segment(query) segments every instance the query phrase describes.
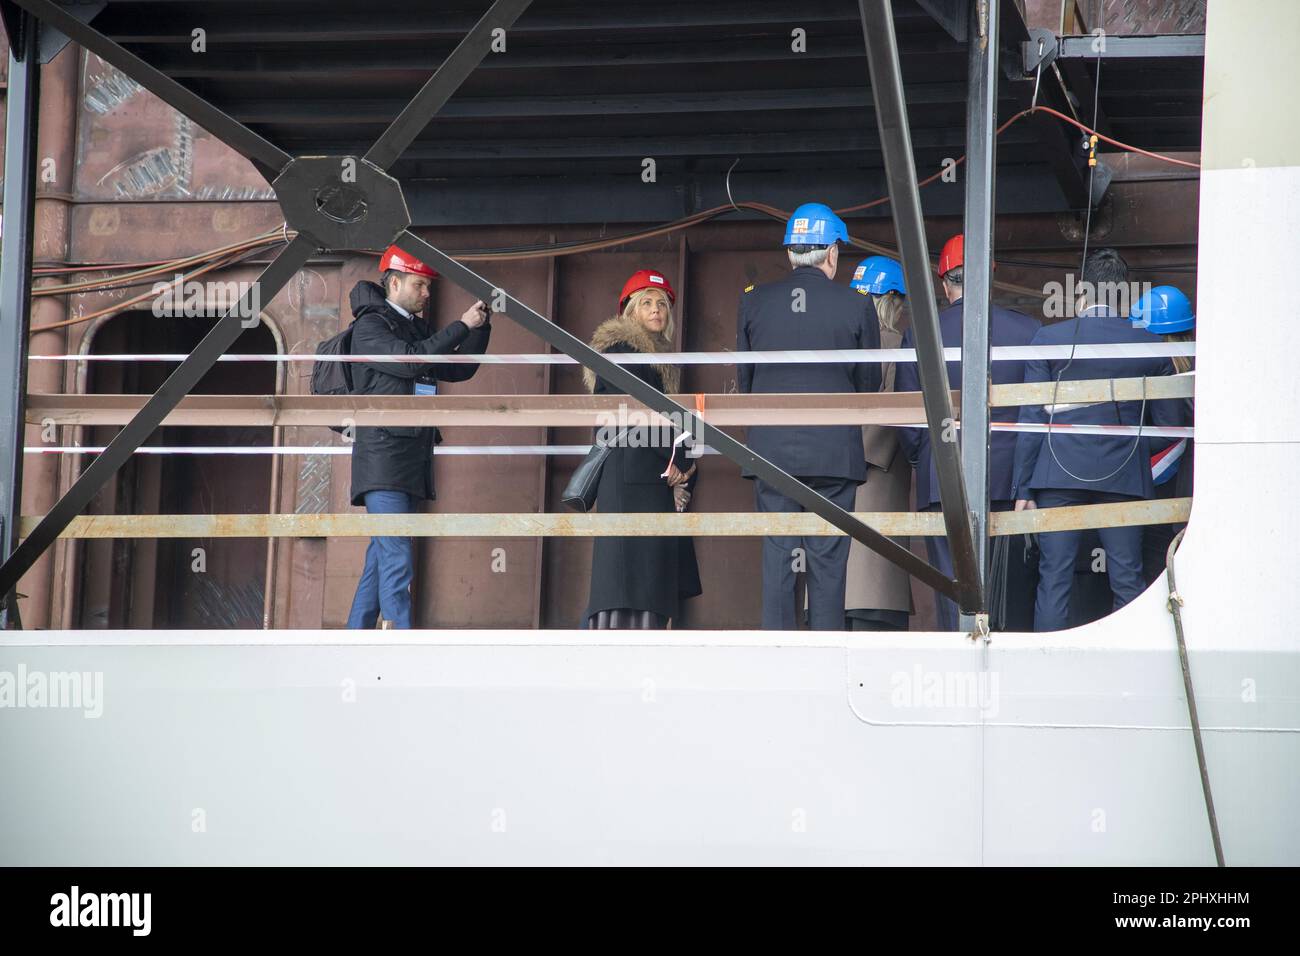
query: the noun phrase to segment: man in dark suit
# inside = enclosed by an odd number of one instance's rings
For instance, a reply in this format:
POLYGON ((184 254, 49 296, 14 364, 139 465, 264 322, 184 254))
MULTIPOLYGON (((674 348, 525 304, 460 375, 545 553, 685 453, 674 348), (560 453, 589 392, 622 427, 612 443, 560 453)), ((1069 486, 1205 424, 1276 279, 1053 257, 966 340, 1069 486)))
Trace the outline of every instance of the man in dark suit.
MULTIPOLYGON (((788 222, 784 243, 793 272, 780 281, 746 289, 739 299, 737 350, 871 349, 880 347, 878 322, 871 299, 833 281, 838 265, 838 242, 849 240, 845 224, 827 206, 813 202, 799 207, 788 222)), ((763 541, 763 629, 794 629, 796 625, 795 573, 807 570, 810 622, 812 629, 843 630, 845 625, 844 605, 849 538, 844 535, 825 536, 768 536, 763 541)), ((851 511, 857 486, 867 479, 861 425, 841 426, 753 426, 748 429, 748 447, 841 507, 851 511)), ((819 393, 876 392, 880 383, 880 365, 864 363, 738 365, 738 385, 742 393, 819 393)), ((759 512, 801 512, 803 506, 756 478, 756 505, 759 512)))
MULTIPOLYGON (((939 314, 942 345, 946 348, 962 347, 964 270, 963 266, 964 237, 960 233, 946 242, 941 253, 938 270, 949 306, 939 314)), ((932 436, 927 428, 900 429, 900 443, 916 470, 916 506, 919 511, 941 511, 939 482, 931 451, 932 436)), ((990 502, 991 511, 1008 511, 1013 509, 1012 476, 1016 440, 1014 434, 995 432, 990 437, 989 470, 990 502)), ((1032 590, 1021 554, 1016 554, 1013 546, 1008 568, 1006 629, 1028 629, 1032 624, 1032 590)), ((1024 314, 993 305, 990 312, 989 336, 991 346, 1027 346, 1041 328, 1041 323, 1024 314)), ((926 538, 930 562, 950 577, 953 573, 951 554, 946 536, 926 538)), ((994 384, 1022 383, 1025 369, 1020 361, 991 362, 991 379, 994 384)), ((957 630, 959 610, 951 599, 935 592, 938 630, 957 630)), ((895 391, 900 392, 921 390, 915 361, 898 364, 895 391)), ((957 362, 947 362, 950 389, 962 389, 962 365, 957 362)), ((1016 421, 1016 408, 993 408, 990 414, 991 421, 1016 421)), ((903 339, 901 348, 914 348, 914 337, 910 329, 903 339)))
MULTIPOLYGON (((1016 510, 1139 500, 1153 496, 1150 454, 1168 441, 1133 436, 1055 435, 1022 432, 1016 441, 1015 490, 1016 510)), ((1090 253, 1083 267, 1075 317, 1043 328, 1033 339, 1032 345, 1054 345, 1161 342, 1158 337, 1131 324, 1126 309, 1116 309, 1117 291, 1127 294, 1128 266, 1115 250, 1102 248, 1090 253)), ((1071 587, 1081 531, 1040 533, 1040 574, 1035 611, 1036 631, 1061 630, 1069 625, 1071 587)), ((1163 427, 1183 425, 1183 404, 1180 400, 1107 402, 1063 406, 1023 405, 1019 419, 1026 423, 1137 425, 1145 419, 1163 427)), ((1121 359, 1037 359, 1026 362, 1025 382, 1050 382, 1169 375, 1175 371, 1169 358, 1144 357, 1121 359)), ((1132 600, 1144 589, 1141 526, 1099 529, 1115 610, 1132 600)))

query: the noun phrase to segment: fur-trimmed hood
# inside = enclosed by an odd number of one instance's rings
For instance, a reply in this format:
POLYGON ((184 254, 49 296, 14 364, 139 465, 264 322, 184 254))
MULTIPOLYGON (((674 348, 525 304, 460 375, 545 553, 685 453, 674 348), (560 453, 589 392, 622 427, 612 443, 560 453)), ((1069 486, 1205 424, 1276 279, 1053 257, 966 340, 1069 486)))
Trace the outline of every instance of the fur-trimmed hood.
MULTIPOLYGON (((648 354, 659 352, 670 352, 674 350, 674 344, 664 336, 652 334, 638 320, 616 316, 601 323, 597 328, 590 343, 594 350, 604 353, 612 346, 620 344, 629 346, 637 352, 648 354)), ((680 367, 673 365, 655 364, 651 366, 661 375, 666 394, 680 392, 680 367)), ((589 369, 584 369, 583 378, 589 392, 594 392, 596 381, 595 373, 589 369)))

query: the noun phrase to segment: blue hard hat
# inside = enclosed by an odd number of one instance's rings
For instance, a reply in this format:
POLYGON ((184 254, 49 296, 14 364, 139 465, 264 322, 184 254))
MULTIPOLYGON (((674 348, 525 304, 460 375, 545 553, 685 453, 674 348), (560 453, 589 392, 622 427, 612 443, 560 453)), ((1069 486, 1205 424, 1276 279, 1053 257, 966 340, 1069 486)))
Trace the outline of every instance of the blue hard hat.
POLYGON ((859 292, 878 295, 893 291, 906 296, 903 272, 900 263, 893 259, 883 256, 872 256, 862 261, 855 269, 849 286, 859 292))
POLYGON ((1144 328, 1154 334, 1170 334, 1186 331, 1194 327, 1195 319, 1188 298, 1174 286, 1158 286, 1143 295, 1133 307, 1130 313, 1131 322, 1135 327, 1144 328))
POLYGON ((820 203, 807 203, 798 207, 793 213, 787 224, 784 245, 828 246, 838 241, 848 242, 848 234, 846 225, 834 212, 830 207, 820 203))

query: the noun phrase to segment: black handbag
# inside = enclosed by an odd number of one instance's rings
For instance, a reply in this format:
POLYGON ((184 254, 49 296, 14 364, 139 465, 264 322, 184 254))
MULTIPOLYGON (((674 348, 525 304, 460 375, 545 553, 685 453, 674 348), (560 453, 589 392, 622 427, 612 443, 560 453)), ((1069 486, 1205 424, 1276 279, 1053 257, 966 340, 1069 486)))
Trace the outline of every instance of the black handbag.
POLYGON ((615 444, 622 442, 624 432, 615 437, 614 444, 596 442, 592 447, 582 462, 578 465, 566 486, 561 497, 562 504, 582 513, 590 512, 595 505, 602 470, 611 453, 615 444))

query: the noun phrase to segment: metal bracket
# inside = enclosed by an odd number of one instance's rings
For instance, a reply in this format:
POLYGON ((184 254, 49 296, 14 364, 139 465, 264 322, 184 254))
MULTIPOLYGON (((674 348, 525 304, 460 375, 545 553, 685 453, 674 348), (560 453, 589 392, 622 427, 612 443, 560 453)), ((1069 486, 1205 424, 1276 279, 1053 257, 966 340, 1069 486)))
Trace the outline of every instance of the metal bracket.
MULTIPOLYGON (((38 48, 38 62, 42 64, 51 63, 70 41, 69 37, 54 27, 41 23, 38 28, 37 44, 38 48)), ((106 0, 82 0, 79 2, 63 5, 63 11, 83 23, 88 24, 107 6, 106 0)))
POLYGON ((410 217, 399 182, 376 165, 360 157, 320 156, 303 156, 294 159, 272 183, 287 224, 326 250, 357 249, 382 249, 394 241, 410 224, 410 217))
POLYGON ((1021 44, 1024 67, 1023 72, 1025 76, 1031 76, 1041 67, 1050 66, 1059 54, 1059 39, 1052 30, 1040 27, 1034 27, 1029 30, 1030 39, 1021 44))

